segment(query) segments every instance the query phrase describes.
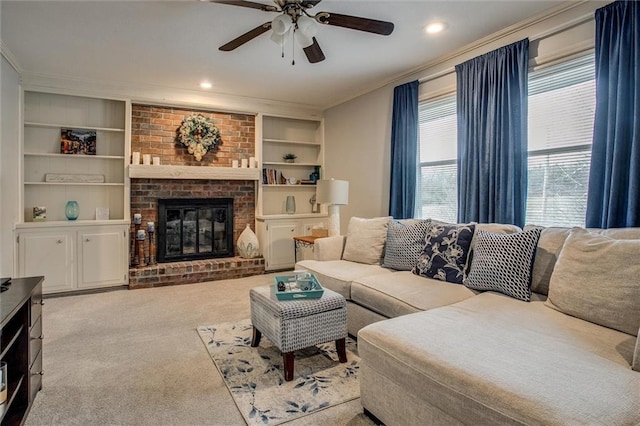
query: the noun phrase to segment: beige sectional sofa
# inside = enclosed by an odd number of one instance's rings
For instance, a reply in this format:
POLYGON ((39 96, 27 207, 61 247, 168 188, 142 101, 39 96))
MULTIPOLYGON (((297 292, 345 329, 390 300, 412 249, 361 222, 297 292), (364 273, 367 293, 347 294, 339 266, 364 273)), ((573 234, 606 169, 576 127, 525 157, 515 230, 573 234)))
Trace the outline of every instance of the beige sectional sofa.
MULTIPOLYGON (((325 286, 342 294, 348 300, 348 327, 350 334, 358 337, 358 348, 362 361, 360 371, 362 405, 368 413, 388 425, 410 425, 469 424, 640 425, 640 346, 638 335, 640 327, 640 229, 576 230, 565 228, 545 228, 540 234, 531 275, 531 302, 524 302, 494 291, 479 292, 460 285, 415 275, 410 271, 396 271, 377 264, 363 264, 342 259, 345 240, 353 236, 316 239, 315 260, 298 261, 297 268, 313 271, 325 286), (619 300, 613 307, 610 300, 619 300)), ((498 224, 478 224, 476 230, 506 233, 517 232, 520 228, 498 224)))

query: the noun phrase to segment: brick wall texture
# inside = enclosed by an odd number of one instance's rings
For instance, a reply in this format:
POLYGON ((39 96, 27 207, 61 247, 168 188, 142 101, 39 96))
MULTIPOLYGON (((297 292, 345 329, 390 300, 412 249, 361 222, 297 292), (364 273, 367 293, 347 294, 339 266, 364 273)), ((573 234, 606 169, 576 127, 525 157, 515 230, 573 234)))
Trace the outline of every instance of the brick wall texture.
MULTIPOLYGON (((248 115, 216 112, 170 107, 133 104, 132 111, 131 151, 160 157, 162 165, 182 165, 206 167, 230 167, 233 159, 248 158, 255 155, 255 116, 248 115), (197 113, 210 117, 220 131, 222 142, 218 150, 209 152, 198 162, 176 138, 178 128, 184 118, 197 113)), ((234 198, 234 243, 248 223, 252 228, 255 222, 256 182, 244 180, 131 179, 131 214, 142 213, 143 224, 149 221, 157 222, 158 198, 234 198)), ((160 265, 152 270, 130 272, 130 287, 164 285, 220 279, 264 273, 264 260, 241 261, 231 261, 194 262, 192 268, 181 262, 178 274, 158 273, 167 269, 160 265), (228 265, 219 268, 211 265, 228 265), (202 270, 206 264, 207 271, 202 270)))
POLYGON ((215 112, 181 108, 143 105, 133 104, 132 113, 131 151, 160 157, 161 163, 167 165, 214 166, 230 167, 233 159, 240 159, 255 156, 255 116, 242 114, 215 112), (222 141, 217 151, 210 151, 198 162, 177 139, 177 131, 183 119, 194 114, 201 114, 210 118, 220 131, 222 141))

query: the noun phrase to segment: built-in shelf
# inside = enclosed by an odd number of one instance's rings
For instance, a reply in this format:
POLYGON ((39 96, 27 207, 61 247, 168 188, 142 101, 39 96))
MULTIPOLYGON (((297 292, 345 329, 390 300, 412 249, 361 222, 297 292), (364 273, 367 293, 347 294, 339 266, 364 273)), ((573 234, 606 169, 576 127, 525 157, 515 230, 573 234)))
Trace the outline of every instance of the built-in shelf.
POLYGON ((77 159, 82 159, 97 160, 101 159, 114 160, 123 160, 124 156, 97 155, 75 155, 69 154, 47 153, 25 152, 24 155, 27 156, 42 157, 65 158, 76 160, 77 159))
POLYGON ((298 188, 314 188, 317 186, 314 184, 267 184, 263 184, 263 187, 277 187, 298 188))
POLYGON ((122 133, 126 130, 123 128, 110 128, 87 126, 82 126, 67 124, 46 123, 34 122, 29 122, 25 121, 23 125, 30 127, 60 128, 82 129, 85 130, 93 130, 105 132, 120 132, 122 133))
POLYGON ((129 178, 171 179, 190 179, 213 180, 257 180, 261 179, 261 170, 256 168, 209 167, 205 166, 188 166, 166 165, 129 165, 129 178))
POLYGON ((122 219, 116 219, 112 220, 76 220, 72 221, 68 220, 62 221, 50 221, 28 222, 16 223, 16 229, 46 228, 53 227, 57 228, 62 227, 94 226, 111 225, 129 225, 131 221, 122 219))
POLYGON ((120 183, 90 182, 24 182, 25 185, 52 185, 75 186, 124 186, 124 183, 120 183))
POLYGON ((320 146, 321 144, 320 142, 312 141, 291 140, 273 139, 267 138, 263 138, 263 142, 272 143, 286 144, 307 145, 313 145, 320 146))
POLYGON ((278 162, 274 162, 262 161, 264 166, 268 165, 273 166, 284 166, 288 167, 288 166, 309 167, 319 167, 322 165, 315 163, 296 163, 278 162))
POLYGON ((256 219, 262 220, 269 219, 301 219, 322 218, 326 218, 328 214, 324 213, 303 213, 299 214, 283 214, 261 215, 256 215, 256 219))

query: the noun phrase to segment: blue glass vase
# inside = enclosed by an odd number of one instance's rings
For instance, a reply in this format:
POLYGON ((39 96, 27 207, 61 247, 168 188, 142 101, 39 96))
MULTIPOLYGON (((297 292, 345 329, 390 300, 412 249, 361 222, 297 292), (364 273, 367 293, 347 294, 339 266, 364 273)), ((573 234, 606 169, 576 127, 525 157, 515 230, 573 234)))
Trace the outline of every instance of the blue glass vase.
POLYGON ((65 214, 67 219, 70 220, 76 220, 79 216, 79 206, 77 202, 78 201, 69 201, 66 203, 65 210, 65 214))

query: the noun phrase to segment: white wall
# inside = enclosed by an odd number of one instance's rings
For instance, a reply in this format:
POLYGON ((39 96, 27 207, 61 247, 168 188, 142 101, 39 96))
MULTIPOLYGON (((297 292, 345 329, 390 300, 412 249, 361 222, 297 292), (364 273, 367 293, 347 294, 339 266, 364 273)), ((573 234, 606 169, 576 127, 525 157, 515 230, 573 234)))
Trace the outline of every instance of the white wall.
POLYGON ((326 110, 325 119, 326 144, 325 149, 326 176, 350 180, 350 198, 348 206, 343 206, 341 212, 341 229, 345 234, 350 216, 372 217, 388 215, 390 168, 390 143, 393 90, 395 86, 417 79, 421 81, 419 98, 424 99, 455 91, 455 65, 497 48, 528 37, 530 41, 530 65, 548 64, 574 54, 580 54, 594 47, 594 27, 593 14, 595 10, 610 2, 593 1, 581 3, 542 19, 533 19, 502 31, 450 55, 427 64, 421 71, 403 77, 372 92, 326 110))
POLYGON ((13 276, 13 226, 18 220, 18 194, 19 134, 19 101, 20 93, 19 89, 20 79, 19 75, 3 56, 1 60, 0 71, 0 90, 1 94, 0 113, 0 241, 0 276, 13 276))

